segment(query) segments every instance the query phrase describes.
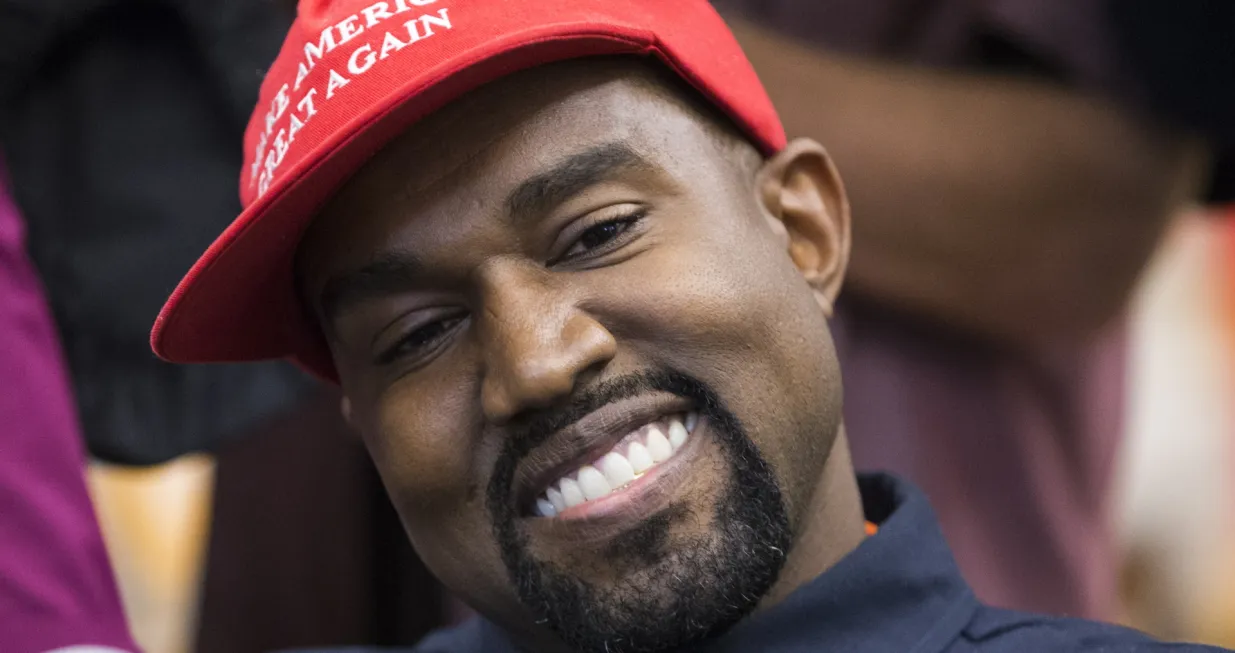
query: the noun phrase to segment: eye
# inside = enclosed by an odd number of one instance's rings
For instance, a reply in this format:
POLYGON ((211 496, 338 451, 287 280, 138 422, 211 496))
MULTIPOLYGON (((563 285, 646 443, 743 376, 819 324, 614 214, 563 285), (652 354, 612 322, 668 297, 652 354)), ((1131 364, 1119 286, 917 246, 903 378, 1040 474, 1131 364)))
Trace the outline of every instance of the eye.
POLYGON ((584 229, 566 252, 560 257, 559 261, 567 261, 611 249, 625 236, 630 229, 646 216, 646 209, 642 208, 627 209, 623 214, 600 221, 584 229))
POLYGON ((436 345, 446 338, 464 320, 463 316, 452 316, 426 323, 403 336, 392 346, 380 353, 375 362, 380 365, 386 365, 399 360, 425 355, 436 345))

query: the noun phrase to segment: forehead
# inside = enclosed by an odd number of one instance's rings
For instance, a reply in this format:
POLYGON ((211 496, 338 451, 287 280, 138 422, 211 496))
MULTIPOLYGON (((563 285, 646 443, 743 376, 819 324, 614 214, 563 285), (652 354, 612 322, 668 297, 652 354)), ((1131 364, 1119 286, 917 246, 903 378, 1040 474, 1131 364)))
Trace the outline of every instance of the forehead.
POLYGON ((721 128, 702 113, 690 96, 650 63, 632 57, 569 61, 520 72, 474 91, 416 124, 380 152, 338 193, 315 220, 302 248, 302 260, 319 261, 323 256, 336 264, 370 255, 375 239, 384 240, 391 230, 425 213, 470 214, 494 211, 519 184, 547 170, 567 157, 605 145, 619 144, 667 171, 686 178, 719 157, 716 145, 721 128))

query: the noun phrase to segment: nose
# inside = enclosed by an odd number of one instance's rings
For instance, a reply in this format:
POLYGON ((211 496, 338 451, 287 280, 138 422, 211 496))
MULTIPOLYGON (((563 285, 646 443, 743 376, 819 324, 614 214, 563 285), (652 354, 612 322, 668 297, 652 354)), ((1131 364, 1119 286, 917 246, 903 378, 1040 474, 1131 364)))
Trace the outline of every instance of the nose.
POLYGON ((523 271, 509 268, 500 271, 489 269, 484 285, 480 332, 484 349, 485 367, 481 393, 482 408, 489 423, 502 424, 525 410, 545 407, 571 394, 582 376, 603 366, 616 355, 616 341, 607 329, 584 311, 567 295, 542 279, 545 272, 523 271))

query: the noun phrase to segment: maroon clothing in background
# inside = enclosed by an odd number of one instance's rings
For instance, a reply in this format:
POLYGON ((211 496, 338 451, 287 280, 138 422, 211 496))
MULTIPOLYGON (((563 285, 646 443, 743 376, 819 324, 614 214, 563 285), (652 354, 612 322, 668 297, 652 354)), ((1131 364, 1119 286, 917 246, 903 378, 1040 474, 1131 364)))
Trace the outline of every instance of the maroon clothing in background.
POLYGON ((94 645, 136 651, 128 632, 112 572, 85 483, 83 446, 57 336, 38 281, 24 250, 24 228, 8 194, 0 167, 0 648, 7 653, 36 653, 74 645, 94 645))
POLYGON ((354 645, 410 645, 446 621, 443 589, 418 559, 359 437, 351 433, 340 413, 338 392, 324 390, 293 411, 272 418, 218 451, 213 518, 195 648, 196 653, 264 653, 297 648, 354 645))
MULTIPOLYGON (((878 305, 873 298, 843 295, 833 327, 844 378, 846 423, 857 467, 890 471, 916 482, 929 495, 964 573, 982 600, 998 606, 1100 619, 1113 617, 1116 606, 1116 560, 1110 521, 1110 488, 1122 427, 1124 339, 1121 327, 1095 343, 1060 344, 1054 352, 1030 352, 1007 349, 878 305)), ((1010 71, 1043 75, 1073 86, 1134 100, 1137 93, 1119 56, 1100 0, 1045 3, 1017 0, 716 0, 716 6, 830 50, 930 66, 1010 71)))
POLYGON ((841 302, 833 326, 845 386, 845 417, 855 463, 859 468, 889 470, 912 479, 927 491, 964 574, 983 602, 1037 612, 1109 618, 1116 608, 1116 555, 1110 523, 1110 490, 1121 432, 1125 337, 1120 327, 1093 345, 1067 347, 1034 356, 986 343, 849 298, 841 302))

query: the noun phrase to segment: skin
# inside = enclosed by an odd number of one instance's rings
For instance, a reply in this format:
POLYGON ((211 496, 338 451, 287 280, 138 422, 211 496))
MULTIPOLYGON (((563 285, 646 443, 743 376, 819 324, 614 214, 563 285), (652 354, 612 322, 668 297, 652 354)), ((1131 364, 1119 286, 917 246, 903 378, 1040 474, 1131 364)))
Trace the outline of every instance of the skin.
MULTIPOLYGON (((520 598, 505 564, 487 496, 496 484, 499 508, 511 493, 492 480, 508 446, 526 443, 525 431, 579 397, 628 376, 674 369, 708 386, 737 420, 774 477, 793 538, 775 581, 757 601, 766 608, 828 568, 862 541, 863 517, 840 417, 841 382, 826 322, 845 272, 849 245, 849 212, 840 179, 821 145, 802 139, 767 159, 644 61, 616 59, 561 63, 518 73, 469 94, 411 128, 371 160, 327 206, 304 237, 297 266, 302 292, 323 323, 347 399, 345 411, 364 439, 412 541, 430 569, 454 592, 532 651, 568 649, 520 598), (518 193, 529 181, 579 178, 578 169, 554 169, 566 159, 598 148, 634 159, 566 192, 518 193)), ((638 557, 614 557, 606 546, 638 527, 645 516, 628 510, 607 521, 558 523, 522 512, 513 521, 530 554, 603 590, 628 591, 620 579, 648 571, 638 557)), ((719 537, 713 513, 728 486, 733 463, 705 425, 684 477, 662 489, 671 525, 662 544, 672 554, 700 537, 719 537)), ((549 444, 534 446, 514 469, 515 482, 532 474, 549 444)), ((654 585, 640 588, 638 600, 661 600, 654 585)))

